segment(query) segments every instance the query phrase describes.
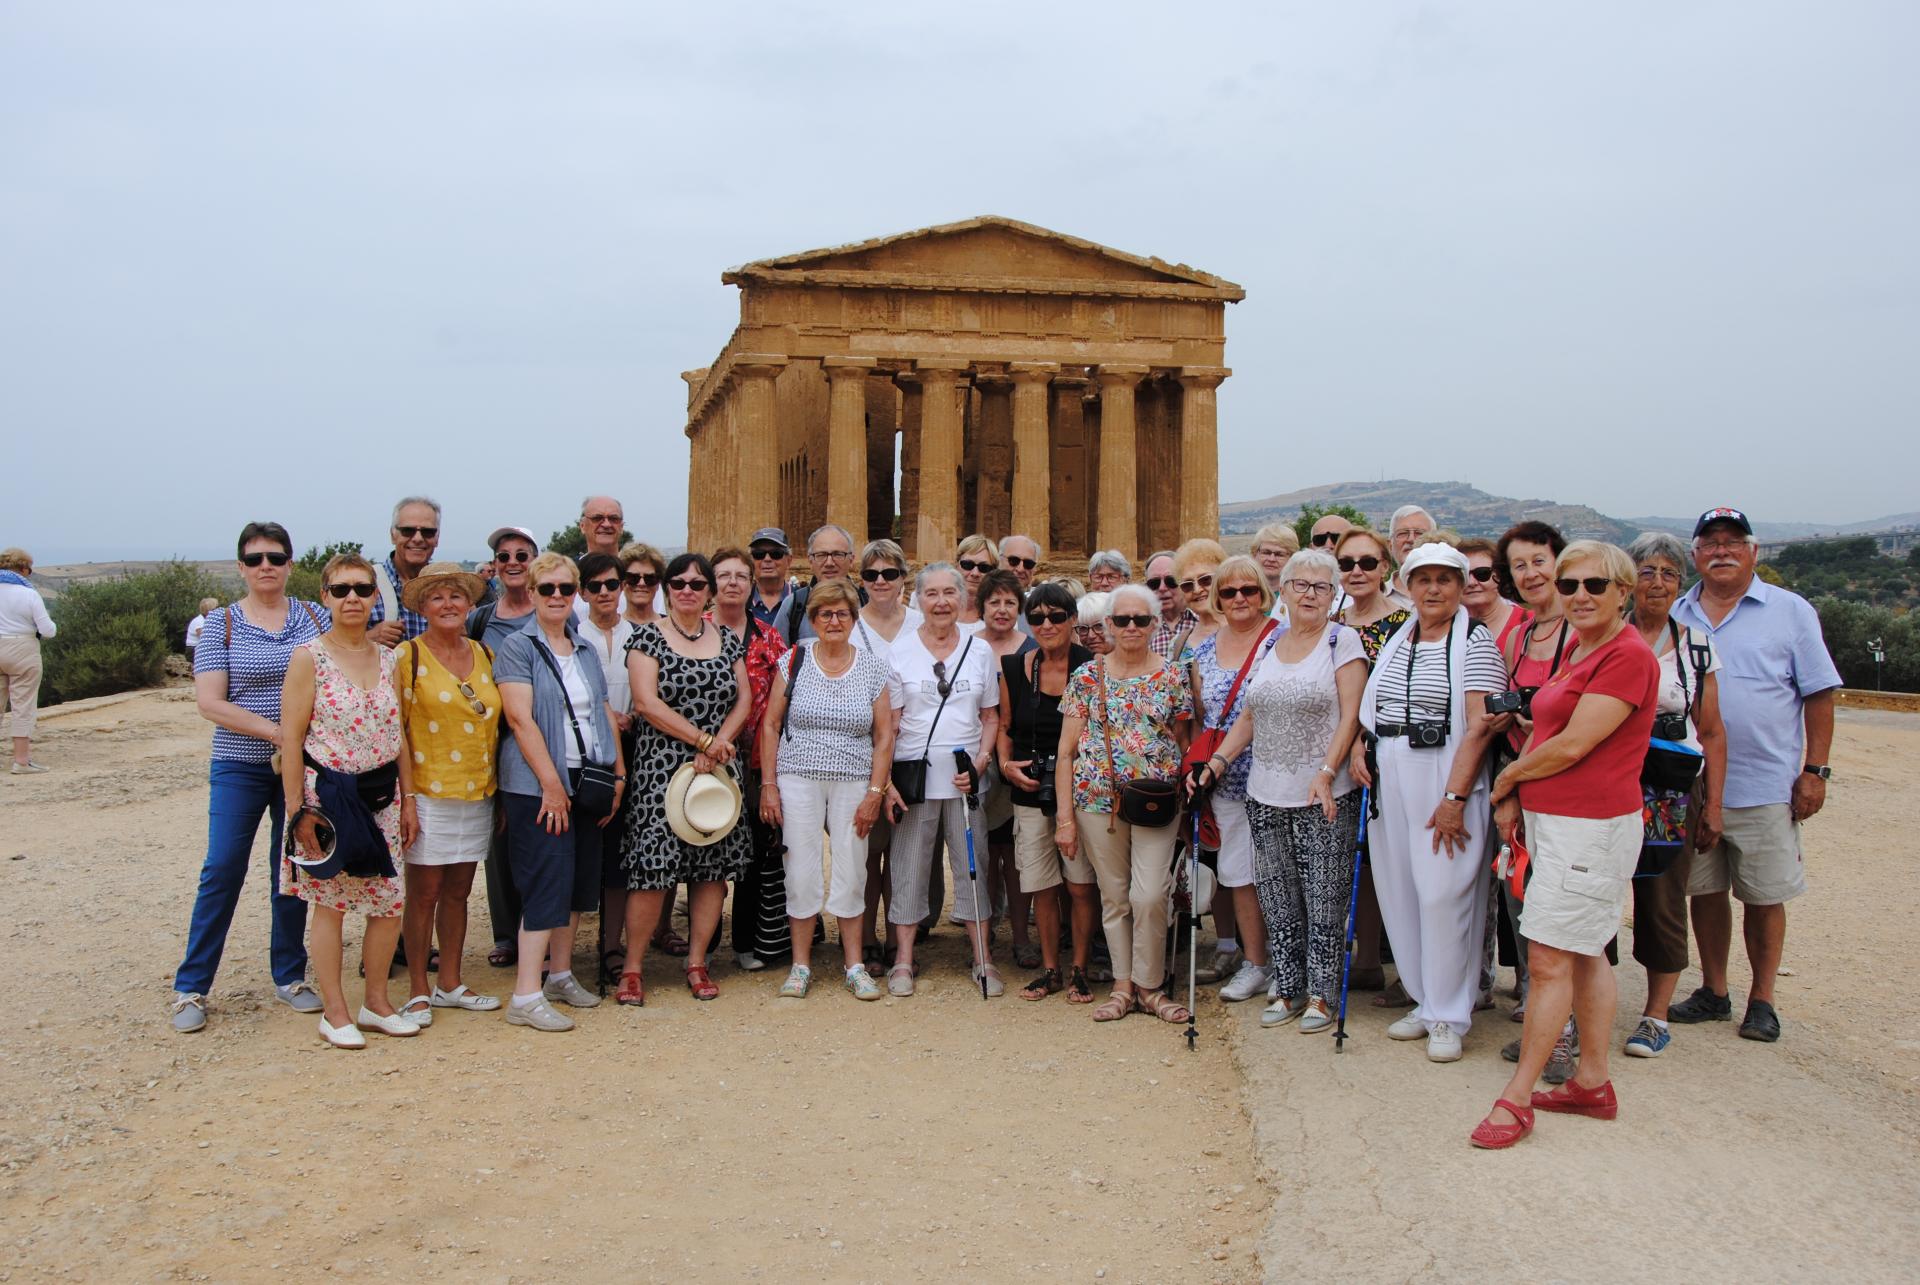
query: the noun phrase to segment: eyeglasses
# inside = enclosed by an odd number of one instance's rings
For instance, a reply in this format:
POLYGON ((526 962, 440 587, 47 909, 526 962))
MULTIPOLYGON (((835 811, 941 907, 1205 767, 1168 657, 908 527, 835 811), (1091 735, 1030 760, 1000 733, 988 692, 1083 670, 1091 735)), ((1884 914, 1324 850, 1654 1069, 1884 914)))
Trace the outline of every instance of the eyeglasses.
POLYGON ((523 564, 529 562, 535 555, 526 549, 519 549, 509 553, 496 553, 495 560, 500 563, 518 563, 523 564))
POLYGON ((901 579, 904 573, 899 567, 869 567, 860 573, 862 580, 868 583, 875 583, 883 580, 889 583, 901 579))
POLYGON ((836 622, 842 623, 851 622, 852 614, 844 609, 824 609, 814 614, 815 622, 831 623, 836 622))
MULTIPOLYGON (((1332 596, 1335 586, 1329 582, 1310 581, 1298 579, 1286 581, 1287 587, 1298 596, 1305 597, 1321 595, 1332 596)), ((1223 589, 1222 596, 1226 595, 1223 589)))
POLYGON ((402 525, 393 528, 405 539, 412 539, 416 537, 427 540, 434 540, 439 533, 439 528, 435 526, 414 526, 402 525))
POLYGON ((584 590, 589 594, 594 594, 617 591, 621 586, 623 580, 619 577, 613 577, 602 579, 584 581, 584 590))
POLYGON ((551 597, 557 595, 564 597, 573 597, 577 591, 577 585, 572 582, 551 582, 534 585, 535 591, 541 597, 551 597))
POLYGON ((1254 558, 1262 560, 1283 560, 1291 556, 1290 551, 1284 547, 1273 545, 1264 545, 1252 550, 1254 558))
POLYGON ((756 547, 750 551, 754 561, 777 561, 790 556, 787 550, 769 547, 756 547))
POLYGON ((816 560, 848 560, 853 556, 850 550, 810 550, 808 552, 809 559, 816 560))
POLYGON ((707 580, 695 577, 677 577, 667 581, 668 589, 677 592, 705 592, 710 585, 707 580))
POLYGON ((1750 547, 1749 541, 1736 539, 1734 540, 1716 540, 1711 542, 1704 540, 1696 540, 1694 546, 1698 551, 1714 554, 1737 552, 1750 547))
MULTIPOLYGON (((1232 601, 1242 597, 1258 600, 1261 595, 1260 587, 1249 585, 1223 586, 1216 591, 1218 597, 1224 602, 1232 601)), ((1305 582, 1290 582, 1297 585, 1305 582)))
POLYGON ((1166 589, 1176 588, 1177 583, 1173 576, 1149 577, 1145 582, 1146 587, 1156 592, 1166 589))
POLYGON ((1180 581, 1179 586, 1182 593, 1189 596, 1193 596, 1200 591, 1211 589, 1214 577, 1210 574, 1199 576, 1192 580, 1180 581))
POLYGON ((1029 623, 1035 625, 1045 624, 1062 625, 1073 619, 1073 613, 1060 609, 1047 610, 1041 607, 1026 613, 1026 618, 1029 623))
POLYGON ((1332 546, 1336 544, 1342 533, 1330 531, 1311 535, 1310 544, 1314 547, 1332 546))
POLYGON ((1649 566, 1643 566, 1638 569, 1637 574, 1639 580, 1643 582, 1650 582, 1658 580, 1674 584, 1680 583, 1682 578, 1679 572, 1672 569, 1649 566))
POLYGON ((1016 567, 1029 570, 1033 569, 1038 565, 1037 560, 1013 555, 1004 555, 1004 561, 1011 567, 1016 567))
POLYGON ((1495 574, 1493 567, 1471 567, 1468 571, 1468 576, 1475 581, 1484 583, 1493 579, 1495 574))
POLYGON ((961 559, 956 563, 961 571, 970 573, 977 571, 984 572, 994 569, 992 562, 961 559))
POLYGON ((944 661, 935 661, 932 668, 936 678, 936 686, 938 693, 943 700, 951 695, 952 683, 949 679, 944 661))
POLYGON ((289 554, 282 552, 257 552, 242 555, 239 560, 244 565, 250 568, 258 568, 263 562, 271 566, 278 567, 286 565, 291 559, 289 554))
POLYGON ((1415 539, 1430 532, 1433 528, 1427 527, 1396 528, 1392 533, 1392 538, 1396 540, 1407 539, 1415 539))
POLYGON ((585 515, 584 521, 593 525, 620 525, 623 521, 623 515, 618 513, 610 514, 593 514, 585 515))
POLYGON ((366 600, 372 598, 375 593, 375 586, 370 582, 328 584, 325 591, 334 600, 345 600, 350 594, 366 600))
POLYGON ((1614 582, 1610 577, 1587 577, 1583 578, 1558 578, 1553 582, 1559 596, 1570 597, 1583 588, 1589 595, 1597 597, 1605 592, 1614 582))
POLYGON ((657 573, 625 573, 622 578, 625 584, 630 587, 639 588, 655 587, 659 582, 660 578, 657 573))
POLYGON ((1141 614, 1116 614, 1107 618, 1115 628, 1149 628, 1156 622, 1156 616, 1141 614))
POLYGON ((1371 555, 1359 557, 1342 557, 1337 560, 1337 566, 1342 573, 1351 572, 1357 567, 1362 570, 1370 572, 1376 570, 1381 564, 1381 559, 1371 555))

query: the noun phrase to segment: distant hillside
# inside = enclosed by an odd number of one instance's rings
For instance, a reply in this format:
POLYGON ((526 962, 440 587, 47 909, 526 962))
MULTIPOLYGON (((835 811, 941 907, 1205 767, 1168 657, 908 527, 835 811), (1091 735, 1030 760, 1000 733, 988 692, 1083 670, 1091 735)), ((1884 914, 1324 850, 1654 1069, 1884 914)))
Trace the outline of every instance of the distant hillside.
POLYGON ((1294 519, 1304 504, 1346 503, 1369 515, 1377 529, 1386 530, 1394 511, 1405 504, 1418 504, 1428 510, 1440 525, 1466 535, 1498 536, 1519 520, 1533 519, 1547 522, 1571 538, 1598 538, 1623 543, 1647 528, 1631 521, 1611 518, 1588 506, 1537 499, 1520 499, 1492 495, 1462 482, 1428 482, 1400 479, 1372 483, 1348 482, 1310 488, 1263 499, 1222 504, 1221 517, 1223 532, 1249 534, 1269 521, 1294 519))
MULTIPOLYGON (((1910 512, 1844 524, 1831 524, 1754 520, 1755 535, 1761 540, 1771 542, 1882 532, 1904 527, 1920 526, 1920 512, 1910 512)), ((1640 524, 1641 529, 1664 529, 1690 536, 1694 518, 1642 517, 1621 519, 1628 524, 1640 524)))

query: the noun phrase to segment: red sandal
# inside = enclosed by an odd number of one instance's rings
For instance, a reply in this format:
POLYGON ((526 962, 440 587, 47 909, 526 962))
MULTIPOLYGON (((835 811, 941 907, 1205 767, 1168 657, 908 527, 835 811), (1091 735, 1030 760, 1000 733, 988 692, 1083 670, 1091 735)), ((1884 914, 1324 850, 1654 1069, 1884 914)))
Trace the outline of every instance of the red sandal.
POLYGON ((1516 1117, 1517 1124, 1496 1124, 1488 1118, 1482 1120, 1471 1133, 1470 1142, 1474 1147, 1482 1149, 1504 1149, 1513 1145, 1530 1133, 1534 1124, 1534 1113, 1531 1108, 1520 1106, 1506 1099, 1496 1100, 1494 1109, 1505 1108, 1516 1117))
POLYGON ((621 974, 618 989, 615 996, 617 1004, 629 1006, 644 1006, 645 996, 643 981, 640 971, 626 971, 621 974))
POLYGON ((696 999, 705 1001, 717 998, 720 992, 716 984, 711 980, 708 970, 704 965, 688 967, 685 972, 688 987, 696 999))
POLYGON ((1531 1099, 1532 1108, 1538 1110, 1560 1113, 1584 1115, 1603 1120, 1611 1120, 1617 1118, 1618 1102, 1610 1080, 1592 1089, 1583 1088, 1571 1080, 1547 1092, 1533 1092, 1531 1099))

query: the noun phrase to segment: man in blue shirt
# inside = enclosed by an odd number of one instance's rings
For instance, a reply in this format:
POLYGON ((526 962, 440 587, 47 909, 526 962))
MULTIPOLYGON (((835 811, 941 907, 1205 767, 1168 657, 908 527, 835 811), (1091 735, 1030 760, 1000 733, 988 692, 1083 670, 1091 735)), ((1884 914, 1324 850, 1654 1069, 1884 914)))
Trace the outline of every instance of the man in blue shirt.
POLYGON ((1745 513, 1722 506, 1703 513, 1696 524, 1692 549, 1700 581, 1675 605, 1674 619, 1708 637, 1720 657, 1719 702, 1728 740, 1723 833, 1694 860, 1688 890, 1704 985, 1670 1011, 1670 1020, 1686 1023, 1731 1019, 1727 972, 1732 930, 1729 888, 1744 906, 1743 933, 1753 977, 1740 1036, 1770 1042, 1779 1039, 1780 1025, 1771 1000, 1785 934, 1785 902, 1806 891, 1799 827, 1824 805, 1834 721, 1834 693, 1842 682, 1824 643, 1818 614, 1804 598, 1757 578, 1757 544, 1745 513))
POLYGON ((784 635, 786 621, 791 608, 793 589, 789 576, 792 560, 792 553, 783 529, 776 527, 763 527, 754 532, 749 543, 749 554, 754 564, 755 586, 748 600, 749 611, 754 618, 784 635))

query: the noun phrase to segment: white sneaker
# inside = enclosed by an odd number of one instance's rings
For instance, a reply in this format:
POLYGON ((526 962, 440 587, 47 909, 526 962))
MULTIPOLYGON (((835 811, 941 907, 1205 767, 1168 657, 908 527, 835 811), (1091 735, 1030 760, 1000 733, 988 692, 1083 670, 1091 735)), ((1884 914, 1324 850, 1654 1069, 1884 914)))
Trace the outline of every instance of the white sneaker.
POLYGON ((1219 999, 1228 1002, 1239 1002, 1253 998, 1270 986, 1272 970, 1269 966, 1255 964, 1249 961, 1242 964, 1229 981, 1219 992, 1219 999))
POLYGON ((1386 1032, 1389 1038, 1401 1041, 1409 1041, 1426 1038, 1429 1034, 1425 1021, 1414 1014, 1410 1013, 1390 1025, 1386 1032))
POLYGON ((1275 1027, 1285 1025, 1300 1017, 1307 1007, 1306 1000, 1291 1000, 1284 996, 1274 1000, 1262 1014, 1260 1020, 1262 1027, 1275 1027))
POLYGON ((1428 1034, 1427 1056, 1430 1061, 1440 1063, 1459 1061, 1462 1056, 1462 1040, 1448 1022, 1436 1022, 1428 1034))
POLYGON ((751 972, 763 970, 767 964, 751 952, 736 952, 736 964, 742 971, 751 972))

